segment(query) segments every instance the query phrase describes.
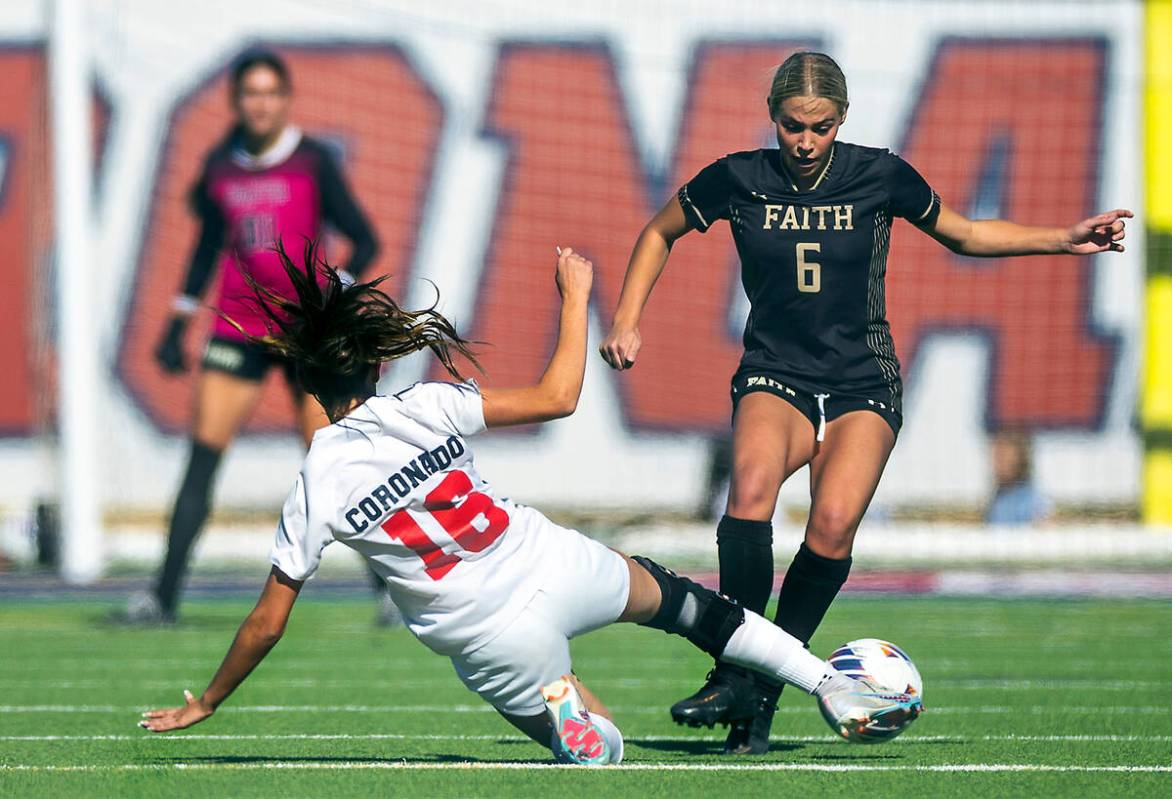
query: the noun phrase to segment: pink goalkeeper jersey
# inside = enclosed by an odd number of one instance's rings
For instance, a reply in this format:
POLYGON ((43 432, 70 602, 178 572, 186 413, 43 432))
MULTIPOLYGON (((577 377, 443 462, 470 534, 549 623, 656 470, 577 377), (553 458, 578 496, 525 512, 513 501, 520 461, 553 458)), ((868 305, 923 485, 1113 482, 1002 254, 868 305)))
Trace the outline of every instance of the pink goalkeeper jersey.
MULTIPOLYGON (((267 333, 265 318, 250 299, 252 293, 241 271, 246 270, 259 284, 285 297, 293 291, 274 248, 278 240, 297 263, 307 241, 318 239, 327 220, 343 231, 355 244, 348 270, 357 274, 373 256, 376 245, 368 223, 353 202, 327 149, 291 125, 268 151, 255 157, 229 142, 217 148, 208 157, 201 179, 192 191, 192 203, 205 225, 199 248, 209 250, 206 267, 200 264, 199 250, 188 277, 187 295, 199 296, 210 271, 212 254, 218 252, 219 281, 214 305, 254 336, 267 333)), ((238 340, 244 336, 219 315, 214 320, 213 336, 238 340)))

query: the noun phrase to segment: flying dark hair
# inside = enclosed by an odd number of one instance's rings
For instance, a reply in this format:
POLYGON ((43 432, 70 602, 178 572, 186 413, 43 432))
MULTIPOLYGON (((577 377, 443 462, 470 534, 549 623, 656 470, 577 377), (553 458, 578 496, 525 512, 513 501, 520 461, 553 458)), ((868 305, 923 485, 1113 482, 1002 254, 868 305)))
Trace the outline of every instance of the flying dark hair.
POLYGON ((293 297, 285 297, 257 283, 246 271, 241 270, 254 295, 252 299, 267 321, 268 335, 250 336, 234 320, 224 317, 250 340, 293 362, 298 380, 305 391, 317 398, 333 422, 344 416, 355 398, 365 399, 375 393, 379 365, 428 348, 453 378, 463 379, 452 357, 456 352, 480 368, 469 342, 461 337, 449 320, 435 310, 439 297, 431 307, 418 310, 404 310, 379 287, 387 276, 346 286, 337 270, 320 258, 316 241, 306 241, 301 265, 295 264, 279 241, 274 249, 292 285, 293 297))
POLYGON ((239 95, 242 82, 246 73, 251 69, 258 66, 264 66, 274 71, 280 79, 283 88, 287 91, 291 88, 291 75, 287 64, 283 58, 273 51, 265 49, 253 49, 245 52, 234 62, 231 75, 230 89, 231 95, 234 99, 239 95))

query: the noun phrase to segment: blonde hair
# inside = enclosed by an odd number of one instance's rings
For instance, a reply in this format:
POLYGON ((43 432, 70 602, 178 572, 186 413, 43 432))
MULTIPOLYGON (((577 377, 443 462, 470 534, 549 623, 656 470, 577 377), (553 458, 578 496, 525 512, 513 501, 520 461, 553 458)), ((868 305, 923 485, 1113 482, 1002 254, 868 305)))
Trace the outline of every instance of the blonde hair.
POLYGON ((783 101, 789 97, 804 96, 824 98, 834 103, 840 115, 844 115, 849 104, 846 80, 841 68, 831 57, 823 53, 808 51, 800 51, 789 56, 775 71, 767 101, 771 118, 776 119, 783 101))

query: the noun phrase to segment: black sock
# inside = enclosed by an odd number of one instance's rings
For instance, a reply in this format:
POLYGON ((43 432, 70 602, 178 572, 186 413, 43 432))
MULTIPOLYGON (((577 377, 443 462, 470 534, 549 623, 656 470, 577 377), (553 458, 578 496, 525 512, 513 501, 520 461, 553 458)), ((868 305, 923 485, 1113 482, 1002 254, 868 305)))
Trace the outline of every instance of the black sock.
MULTIPOLYGON (((807 645, 849 575, 852 558, 832 559, 815 554, 803 541, 789 568, 781 586, 774 622, 785 631, 807 645)), ((776 691, 780 693, 781 685, 775 683, 776 691)))
POLYGON ((803 541, 789 568, 780 589, 775 619, 775 623, 788 633, 807 645, 849 575, 852 558, 832 559, 815 554, 803 541))
MULTIPOLYGON (((721 519, 717 528, 720 592, 748 609, 760 614, 764 612, 772 589, 773 576, 772 531, 771 522, 737 519, 726 514, 721 519)), ((748 674, 747 670, 719 662, 718 669, 748 674)))
POLYGON ((773 575, 772 528, 771 522, 744 520, 725 515, 720 520, 717 531, 717 540, 719 563, 720 592, 749 610, 763 614, 772 591, 773 575))
POLYGON ((211 486, 223 452, 193 441, 188 467, 176 499, 170 524, 167 552, 156 588, 156 594, 164 611, 172 614, 178 603, 178 595, 186 569, 191 548, 208 515, 211 486))

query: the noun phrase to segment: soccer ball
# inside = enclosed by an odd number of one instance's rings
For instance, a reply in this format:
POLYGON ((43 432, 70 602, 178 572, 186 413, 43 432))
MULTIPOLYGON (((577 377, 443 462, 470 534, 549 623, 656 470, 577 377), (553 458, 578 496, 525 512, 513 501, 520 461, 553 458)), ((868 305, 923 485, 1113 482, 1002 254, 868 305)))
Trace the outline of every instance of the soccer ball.
MULTIPOLYGON (((916 667, 908 655, 897 645, 880 639, 868 638, 848 642, 834 651, 827 661, 840 672, 855 679, 865 679, 885 691, 909 694, 923 698, 923 681, 916 667)), ((895 738, 918 717, 918 712, 893 719, 889 718, 873 722, 848 732, 847 739, 853 742, 866 743, 878 743, 895 738)))

